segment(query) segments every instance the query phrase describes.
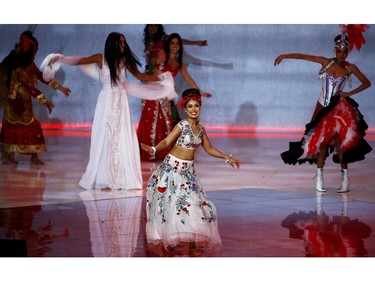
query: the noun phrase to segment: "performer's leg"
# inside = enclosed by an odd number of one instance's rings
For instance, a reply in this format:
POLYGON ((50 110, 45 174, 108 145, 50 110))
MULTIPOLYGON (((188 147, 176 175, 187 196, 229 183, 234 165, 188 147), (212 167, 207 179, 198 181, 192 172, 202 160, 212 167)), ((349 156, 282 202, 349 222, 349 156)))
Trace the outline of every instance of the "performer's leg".
POLYGON ((320 150, 317 157, 317 166, 316 185, 316 190, 320 192, 326 192, 323 175, 323 169, 325 161, 328 145, 322 145, 320 148, 320 150))
POLYGON ((342 180, 340 188, 336 191, 339 193, 342 193, 349 192, 349 186, 350 182, 348 174, 348 164, 343 162, 343 153, 341 149, 337 134, 336 134, 334 140, 335 138, 335 143, 336 149, 340 163, 341 167, 341 174, 342 180))
POLYGON ((44 165, 45 163, 39 159, 37 153, 32 153, 31 156, 30 162, 33 164, 40 165, 44 165))

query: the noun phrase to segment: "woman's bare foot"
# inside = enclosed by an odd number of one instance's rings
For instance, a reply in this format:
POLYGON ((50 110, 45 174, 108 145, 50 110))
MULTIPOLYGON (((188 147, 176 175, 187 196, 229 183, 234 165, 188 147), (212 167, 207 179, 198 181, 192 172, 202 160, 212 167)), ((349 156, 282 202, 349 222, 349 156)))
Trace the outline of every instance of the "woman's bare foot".
POLYGON ((195 244, 196 243, 193 242, 189 243, 189 250, 192 256, 201 256, 202 254, 202 252, 197 249, 195 244))
POLYGON ((16 164, 19 162, 15 161, 15 154, 13 153, 8 153, 10 154, 4 153, 1 158, 2 163, 5 164, 16 164))
POLYGON ((11 164, 12 164, 12 163, 8 156, 7 155, 3 155, 1 158, 1 160, 4 165, 11 164))
POLYGON ((15 159, 15 153, 10 153, 9 152, 8 157, 12 164, 17 164, 18 163, 15 159))
POLYGON ((110 192, 111 190, 111 188, 107 187, 103 188, 102 187, 101 191, 106 192, 110 192))
POLYGON ((45 163, 38 158, 37 154, 32 154, 31 157, 30 161, 32 164, 39 165, 44 165, 45 163))
POLYGON ((174 252, 174 248, 172 246, 168 245, 163 247, 165 248, 165 250, 169 253, 173 253, 174 252))

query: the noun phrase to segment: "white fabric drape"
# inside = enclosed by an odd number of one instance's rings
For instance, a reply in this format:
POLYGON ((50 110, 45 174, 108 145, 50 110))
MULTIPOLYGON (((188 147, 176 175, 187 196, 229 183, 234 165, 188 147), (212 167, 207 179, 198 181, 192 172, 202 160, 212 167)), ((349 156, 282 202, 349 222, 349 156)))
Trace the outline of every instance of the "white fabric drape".
MULTIPOLYGON (((137 83, 125 81, 122 84, 127 93, 140 99, 154 100, 158 100, 166 97, 170 100, 177 100, 178 96, 175 90, 175 82, 173 76, 170 72, 166 72, 159 75, 158 77, 161 81, 142 83, 137 83)), ((74 65, 80 69, 87 75, 97 81, 100 81, 100 69, 96 64, 76 65, 77 63, 83 57, 73 56, 65 56, 61 54, 49 54, 45 58, 40 67, 43 72, 43 78, 48 82, 54 78, 56 72, 60 69, 61 65, 73 66, 74 65)))

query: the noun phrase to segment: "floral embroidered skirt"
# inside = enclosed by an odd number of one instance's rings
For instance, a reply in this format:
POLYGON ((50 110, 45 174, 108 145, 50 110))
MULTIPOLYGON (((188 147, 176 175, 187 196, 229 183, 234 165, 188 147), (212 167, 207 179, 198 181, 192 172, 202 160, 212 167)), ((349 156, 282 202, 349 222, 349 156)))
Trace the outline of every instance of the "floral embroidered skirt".
POLYGON ((146 228, 147 243, 160 244, 173 247, 184 242, 195 242, 199 245, 216 247, 221 245, 221 239, 219 233, 217 219, 217 212, 213 203, 208 199, 206 194, 194 171, 194 162, 180 159, 168 154, 151 176, 148 183, 146 197, 146 213, 147 217, 146 228))

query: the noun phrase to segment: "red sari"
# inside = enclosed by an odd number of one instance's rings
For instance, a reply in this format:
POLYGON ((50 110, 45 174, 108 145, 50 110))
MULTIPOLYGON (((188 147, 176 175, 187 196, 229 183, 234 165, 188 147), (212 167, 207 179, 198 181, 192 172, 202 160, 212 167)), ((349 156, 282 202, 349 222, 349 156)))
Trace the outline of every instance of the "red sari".
MULTIPOLYGON (((173 128, 173 124, 171 104, 167 97, 159 100, 145 100, 137 131, 138 142, 154 147, 160 142, 167 136, 169 135, 173 128)), ((166 148, 166 149, 159 151, 154 155, 151 155, 141 149, 140 151, 141 155, 141 160, 144 161, 163 160, 169 152, 171 148, 166 148)), ((172 70, 167 67, 169 66, 164 66, 162 72, 170 71, 174 77, 178 74, 179 68, 172 70)))

